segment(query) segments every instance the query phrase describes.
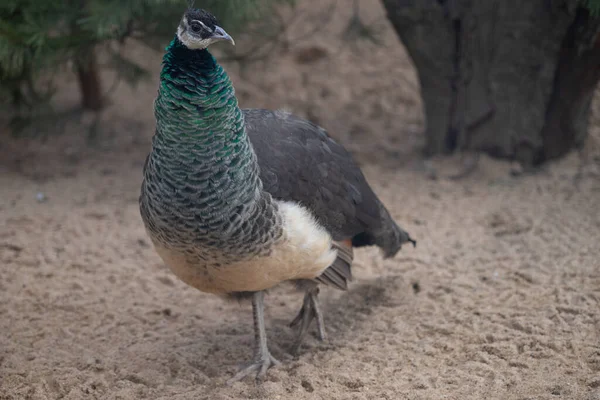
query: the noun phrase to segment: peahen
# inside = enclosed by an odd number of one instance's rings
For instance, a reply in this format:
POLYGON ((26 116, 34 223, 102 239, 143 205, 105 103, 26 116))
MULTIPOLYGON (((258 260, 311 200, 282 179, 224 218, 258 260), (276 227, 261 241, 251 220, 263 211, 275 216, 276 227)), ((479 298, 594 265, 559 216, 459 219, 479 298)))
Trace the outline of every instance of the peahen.
POLYGON ((240 110, 230 78, 206 48, 214 42, 234 40, 217 24, 215 17, 205 10, 189 8, 185 13, 163 59, 158 95, 154 105, 156 128, 151 151, 144 164, 140 200, 140 211, 147 232, 160 256, 179 279, 201 291, 228 297, 252 299, 256 347, 253 362, 230 379, 230 383, 253 373, 261 379, 269 368, 280 363, 269 353, 264 322, 264 291, 286 281, 294 282, 305 291, 303 306, 291 325, 299 325, 295 347, 299 346, 312 321, 316 318, 319 337, 324 340, 325 334, 318 298, 318 283, 345 290, 352 273, 353 247, 376 245, 381 248, 385 257, 393 257, 407 241, 416 244, 405 231, 398 226, 370 187, 347 151, 318 126, 286 112, 257 109, 240 110))

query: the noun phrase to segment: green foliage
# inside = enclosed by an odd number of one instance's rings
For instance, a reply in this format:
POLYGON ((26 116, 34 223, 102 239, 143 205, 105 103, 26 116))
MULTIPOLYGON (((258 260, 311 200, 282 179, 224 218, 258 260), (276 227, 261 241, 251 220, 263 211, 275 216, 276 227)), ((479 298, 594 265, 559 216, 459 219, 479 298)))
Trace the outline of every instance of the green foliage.
POLYGON ((591 14, 595 16, 599 16, 600 14, 600 0, 582 0, 585 6, 586 7, 590 10, 591 14))
MULTIPOLYGON (((70 61, 80 66, 83 58, 89 56, 91 50, 102 44, 113 44, 104 48, 109 51, 109 65, 130 83, 134 83, 144 76, 144 68, 121 55, 114 47, 128 38, 133 38, 161 51, 174 34, 179 20, 188 4, 185 0, 0 0, 0 94, 10 94, 15 105, 32 104, 44 97, 37 93, 39 89, 38 79, 42 76, 46 77, 70 61)), ((275 3, 290 2, 290 0, 196 0, 195 6, 207 9, 214 13, 227 30, 235 33, 251 22, 268 15, 275 3)))

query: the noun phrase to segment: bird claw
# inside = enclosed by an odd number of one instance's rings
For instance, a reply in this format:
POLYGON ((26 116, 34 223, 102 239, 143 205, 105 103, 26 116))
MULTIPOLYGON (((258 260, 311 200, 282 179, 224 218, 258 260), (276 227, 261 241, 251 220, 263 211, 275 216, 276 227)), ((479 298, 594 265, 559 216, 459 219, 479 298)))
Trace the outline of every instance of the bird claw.
POLYGON ((264 355, 260 354, 256 356, 254 360, 250 364, 240 368, 239 372, 227 381, 227 385, 229 386, 236 382, 241 380, 253 373, 256 373, 256 380, 261 381, 264 377, 269 369, 278 366, 282 363, 276 359, 269 353, 264 355))

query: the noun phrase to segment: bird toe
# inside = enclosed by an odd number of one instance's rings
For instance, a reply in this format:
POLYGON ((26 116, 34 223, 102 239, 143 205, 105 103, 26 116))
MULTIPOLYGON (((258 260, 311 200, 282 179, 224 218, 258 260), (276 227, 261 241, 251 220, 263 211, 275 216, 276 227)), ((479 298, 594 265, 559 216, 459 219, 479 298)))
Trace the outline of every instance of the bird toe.
POLYGON ((245 366, 241 367, 240 371, 227 381, 227 386, 230 386, 234 383, 242 380, 248 376, 254 373, 256 374, 256 380, 260 382, 264 379, 268 370, 273 367, 281 365, 281 363, 269 353, 268 354, 262 355, 257 356, 251 363, 245 366))

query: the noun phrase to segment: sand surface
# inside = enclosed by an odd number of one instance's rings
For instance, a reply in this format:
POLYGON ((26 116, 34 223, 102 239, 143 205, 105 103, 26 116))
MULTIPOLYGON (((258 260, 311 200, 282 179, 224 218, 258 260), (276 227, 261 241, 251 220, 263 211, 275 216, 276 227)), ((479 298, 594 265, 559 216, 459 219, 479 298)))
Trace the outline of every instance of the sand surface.
POLYGON ((432 161, 440 178, 433 180, 417 154, 422 141, 423 119, 414 69, 377 6, 362 12, 367 23, 380 29, 381 48, 364 41, 352 46, 341 35, 350 11, 339 9, 324 31, 299 39, 319 21, 319 8, 305 8, 289 34, 290 46, 276 50, 269 64, 259 62, 244 69, 227 64, 243 106, 286 107, 323 125, 355 154, 371 184, 400 223, 419 241, 417 248, 405 247, 395 259, 383 261, 376 249, 358 250, 354 280, 348 293, 325 288, 321 295, 330 340, 322 344, 311 334, 297 359, 289 355, 294 333, 287 326, 301 305, 302 295, 279 287, 267 296, 267 329, 272 353, 285 364, 271 371, 260 387, 250 379, 225 388, 224 383, 251 354, 252 324, 250 304, 229 303, 194 290, 177 280, 153 251, 143 229, 137 205, 142 166, 153 131, 153 105, 161 56, 132 46, 128 50, 133 57, 144 57, 153 73, 153 80, 134 89, 121 85, 114 92, 112 105, 98 117, 74 110, 78 100, 72 83, 62 85, 56 103, 64 116, 37 125, 38 138, 12 139, 3 131, 0 147, 0 399, 321 399, 600 399, 600 101, 596 101, 590 137, 583 155, 573 154, 533 175, 512 176, 510 164, 483 157, 474 173, 458 182, 445 177, 460 167, 459 157, 432 161))

